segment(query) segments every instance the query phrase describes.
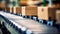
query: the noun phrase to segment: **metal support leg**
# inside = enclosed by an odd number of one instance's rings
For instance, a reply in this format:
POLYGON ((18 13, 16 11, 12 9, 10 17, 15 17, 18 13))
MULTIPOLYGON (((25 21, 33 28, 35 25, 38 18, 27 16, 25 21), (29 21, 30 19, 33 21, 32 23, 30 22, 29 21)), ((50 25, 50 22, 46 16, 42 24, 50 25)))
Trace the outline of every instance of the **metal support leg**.
POLYGON ((41 19, 40 18, 39 23, 43 23, 43 20, 41 19))
POLYGON ((53 21, 48 21, 47 24, 49 26, 53 26, 53 21))

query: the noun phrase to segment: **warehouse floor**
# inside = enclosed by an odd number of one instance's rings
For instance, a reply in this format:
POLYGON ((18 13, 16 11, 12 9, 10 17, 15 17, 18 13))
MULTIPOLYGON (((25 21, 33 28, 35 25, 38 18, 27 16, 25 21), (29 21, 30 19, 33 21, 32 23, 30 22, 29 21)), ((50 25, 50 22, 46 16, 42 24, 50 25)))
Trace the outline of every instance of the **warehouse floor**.
POLYGON ((12 22, 18 24, 19 26, 17 27, 21 26, 25 27, 33 32, 35 33, 33 34, 60 34, 57 28, 45 25, 46 24, 42 24, 36 21, 29 19, 24 18, 20 16, 18 16, 8 13, 0 11, 1 16, 2 15, 12 22))

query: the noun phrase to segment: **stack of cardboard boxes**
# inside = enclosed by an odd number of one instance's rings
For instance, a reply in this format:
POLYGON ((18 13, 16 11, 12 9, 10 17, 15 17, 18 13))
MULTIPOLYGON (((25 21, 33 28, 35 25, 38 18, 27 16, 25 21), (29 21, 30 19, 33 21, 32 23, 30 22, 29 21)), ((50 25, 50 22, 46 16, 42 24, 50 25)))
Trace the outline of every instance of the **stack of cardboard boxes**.
MULTIPOLYGON (((3 0, 3 3, 2 1, 0 7, 11 13, 16 14, 20 14, 20 13, 24 16, 38 16, 38 19, 49 20, 49 17, 51 17, 51 19, 56 20, 59 22, 60 22, 59 18, 60 14, 59 16, 60 12, 59 13, 60 9, 60 4, 59 3, 57 4, 53 4, 50 8, 48 5, 44 7, 42 6, 25 6, 17 7, 13 8, 15 7, 9 8, 11 7, 6 8, 6 4, 3 0), (59 10, 58 11, 58 9, 59 9, 59 10)), ((21 0, 21 4, 25 5, 29 4, 28 3, 27 4, 28 0, 21 0)))

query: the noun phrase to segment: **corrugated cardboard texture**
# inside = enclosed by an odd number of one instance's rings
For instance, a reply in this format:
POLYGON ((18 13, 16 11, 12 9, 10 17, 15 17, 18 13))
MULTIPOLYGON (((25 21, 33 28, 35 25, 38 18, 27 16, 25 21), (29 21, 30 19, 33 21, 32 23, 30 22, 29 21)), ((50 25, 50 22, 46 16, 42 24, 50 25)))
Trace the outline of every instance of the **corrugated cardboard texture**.
POLYGON ((21 12, 21 7, 16 7, 16 14, 20 14, 21 12))
POLYGON ((26 15, 31 16, 37 16, 37 7, 26 7, 26 15))
POLYGON ((23 11, 22 15, 23 14, 26 16, 37 16, 37 7, 34 7, 26 6, 24 10, 26 11, 23 11))
POLYGON ((54 8, 46 7, 38 7, 38 18, 41 19, 45 20, 49 20, 49 17, 51 17, 51 19, 55 19, 55 13, 56 15, 54 8))
POLYGON ((38 7, 38 18, 41 19, 48 20, 48 9, 47 8, 49 7, 38 7))

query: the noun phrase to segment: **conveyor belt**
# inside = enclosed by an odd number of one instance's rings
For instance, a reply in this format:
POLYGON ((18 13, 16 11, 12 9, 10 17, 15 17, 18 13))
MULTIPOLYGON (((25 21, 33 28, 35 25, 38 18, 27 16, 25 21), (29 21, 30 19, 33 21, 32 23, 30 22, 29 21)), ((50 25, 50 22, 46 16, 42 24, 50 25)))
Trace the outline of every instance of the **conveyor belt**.
POLYGON ((9 20, 14 24, 20 28, 25 27, 25 28, 30 30, 35 34, 58 34, 58 30, 54 27, 50 27, 42 24, 40 24, 37 22, 30 19, 26 19, 19 16, 18 16, 8 13, 0 11, 0 14, 5 17, 9 20))
POLYGON ((2 34, 1 28, 0 30, 0 34, 2 34))

